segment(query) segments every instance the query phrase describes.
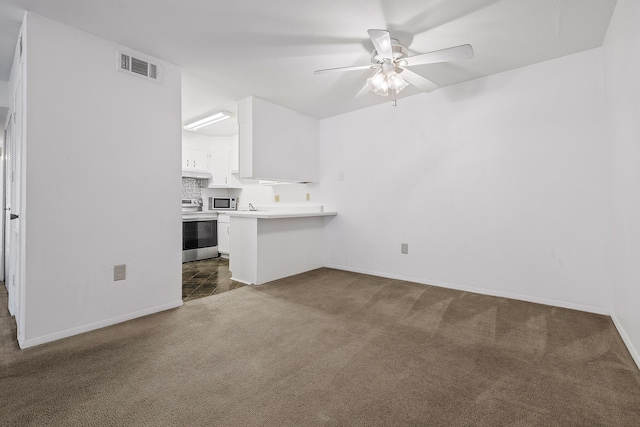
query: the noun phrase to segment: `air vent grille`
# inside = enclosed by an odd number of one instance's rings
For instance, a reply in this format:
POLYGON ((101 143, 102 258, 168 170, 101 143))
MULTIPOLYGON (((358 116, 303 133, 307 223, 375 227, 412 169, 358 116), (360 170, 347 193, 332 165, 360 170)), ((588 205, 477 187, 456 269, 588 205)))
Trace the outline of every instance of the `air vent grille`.
POLYGON ((148 62, 137 59, 137 58, 133 57, 131 63, 131 71, 133 72, 144 76, 148 76, 148 62))
POLYGON ((125 54, 121 54, 120 57, 120 69, 125 70, 130 70, 130 56, 129 56, 125 54))
POLYGON ((159 76, 160 66, 145 60, 136 57, 126 53, 118 52, 118 70, 151 79, 155 81, 159 81, 159 76))
POLYGON ((153 64, 149 64, 149 77, 155 79, 157 79, 157 65, 153 64))

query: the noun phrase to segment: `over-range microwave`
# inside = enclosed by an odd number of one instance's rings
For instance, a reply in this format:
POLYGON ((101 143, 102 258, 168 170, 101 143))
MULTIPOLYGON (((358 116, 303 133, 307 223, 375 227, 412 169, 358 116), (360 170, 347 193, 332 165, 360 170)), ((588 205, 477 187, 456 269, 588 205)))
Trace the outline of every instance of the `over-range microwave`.
POLYGON ((236 198, 209 197, 209 210, 237 210, 236 202, 236 198))

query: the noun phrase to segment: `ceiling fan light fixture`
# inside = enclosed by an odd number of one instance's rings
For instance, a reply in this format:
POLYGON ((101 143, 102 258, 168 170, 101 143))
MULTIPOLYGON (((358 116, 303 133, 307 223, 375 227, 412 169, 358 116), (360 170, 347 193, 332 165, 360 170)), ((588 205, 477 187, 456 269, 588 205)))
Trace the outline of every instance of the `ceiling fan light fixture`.
POLYGON ((390 71, 386 73, 380 72, 367 80, 367 85, 371 91, 380 96, 387 96, 390 90, 395 91, 396 94, 409 85, 396 71, 390 71))
POLYGON ((371 91, 381 96, 386 96, 388 93, 388 86, 383 74, 379 72, 372 77, 367 79, 367 85, 371 91))
POLYGON ((352 71, 368 69, 374 69, 378 70, 374 76, 370 77, 355 96, 360 97, 367 93, 367 89, 381 96, 388 96, 390 90, 393 97, 410 84, 426 93, 430 92, 438 88, 438 84, 412 71, 409 67, 420 65, 432 64, 473 58, 474 54, 473 47, 469 44, 460 45, 420 54, 409 56, 407 48, 401 45, 397 39, 391 38, 389 30, 369 29, 368 34, 374 49, 371 54, 371 66, 362 65, 316 70, 316 74, 320 73, 340 71, 352 71))
POLYGON ((225 111, 220 111, 220 112, 188 124, 184 126, 184 129, 194 131, 201 128, 224 120, 228 119, 232 117, 232 113, 225 111))
POLYGON ((392 89, 397 93, 401 91, 403 89, 408 86, 408 84, 399 74, 394 71, 392 71, 387 75, 387 79, 388 83, 390 89, 392 89))

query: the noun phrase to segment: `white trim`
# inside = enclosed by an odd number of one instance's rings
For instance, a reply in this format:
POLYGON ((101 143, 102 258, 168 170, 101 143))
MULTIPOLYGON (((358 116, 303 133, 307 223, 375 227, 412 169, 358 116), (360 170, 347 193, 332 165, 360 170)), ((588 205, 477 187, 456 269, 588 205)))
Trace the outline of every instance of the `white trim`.
POLYGON ((603 315, 611 316, 612 312, 610 308, 585 305, 574 303, 550 299, 488 289, 454 284, 450 283, 433 280, 427 280, 411 277, 380 272, 353 268, 337 265, 325 265, 325 267, 388 278, 418 283, 428 285, 475 293, 492 296, 501 297, 524 301, 551 306, 559 307, 603 315))
POLYGON ((633 359, 639 370, 640 368, 640 354, 636 348, 634 347, 633 343, 627 334, 623 327, 621 322, 617 318, 613 313, 611 317, 616 328, 633 359))
POLYGON ((183 300, 178 301, 157 306, 131 313, 80 326, 43 336, 24 340, 18 339, 19 347, 23 349, 65 338, 105 327, 120 323, 137 318, 163 311, 179 307, 183 305, 183 300))
POLYGON ((231 280, 234 281, 239 282, 245 285, 256 285, 252 282, 251 282, 243 280, 238 279, 234 277, 231 277, 231 280))

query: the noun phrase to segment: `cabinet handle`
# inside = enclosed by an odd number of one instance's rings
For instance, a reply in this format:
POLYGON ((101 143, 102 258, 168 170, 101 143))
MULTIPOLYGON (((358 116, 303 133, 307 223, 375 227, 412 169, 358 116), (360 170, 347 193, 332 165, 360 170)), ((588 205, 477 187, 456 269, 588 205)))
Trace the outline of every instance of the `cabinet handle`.
POLYGON ((230 227, 228 226, 227 226, 227 231, 228 235, 230 231, 230 227))
POLYGON ((194 160, 193 165, 193 167, 196 168, 196 163, 194 160))
POLYGON ((187 162, 187 167, 189 167, 189 160, 187 160, 187 161, 186 164, 187 162))

